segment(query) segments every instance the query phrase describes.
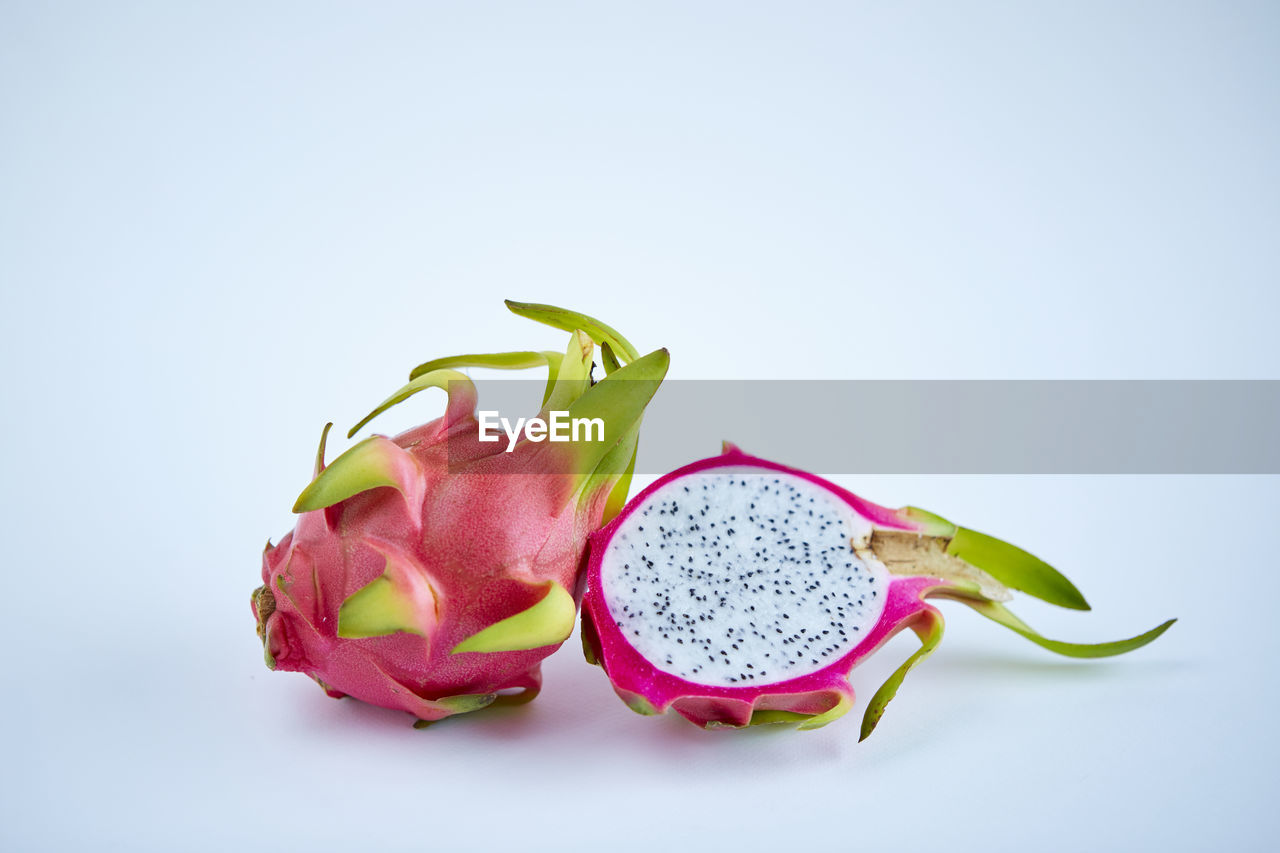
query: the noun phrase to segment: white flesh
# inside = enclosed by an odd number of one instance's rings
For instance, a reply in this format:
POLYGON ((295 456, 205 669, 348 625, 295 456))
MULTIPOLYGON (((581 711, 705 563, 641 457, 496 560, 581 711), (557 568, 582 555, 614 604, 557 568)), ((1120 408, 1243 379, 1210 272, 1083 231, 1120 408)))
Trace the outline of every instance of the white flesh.
POLYGON ((627 641, 657 668, 695 683, 716 686, 746 686, 779 682, 817 671, 844 655, 872 629, 884 608, 889 577, 879 563, 867 564, 853 552, 852 540, 866 541, 871 525, 834 494, 799 477, 781 472, 725 467, 682 477, 660 488, 624 520, 610 542, 602 561, 602 587, 611 613, 627 641))

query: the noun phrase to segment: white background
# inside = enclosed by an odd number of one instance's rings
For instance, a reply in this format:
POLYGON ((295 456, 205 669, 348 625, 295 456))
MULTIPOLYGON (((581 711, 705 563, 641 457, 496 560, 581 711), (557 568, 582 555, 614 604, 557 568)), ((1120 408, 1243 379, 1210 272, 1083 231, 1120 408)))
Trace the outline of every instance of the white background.
MULTIPOLYGON (((1280 14, 1267 3, 448 4, 188 3, 5 4, 0 12, 0 243, 4 577, 0 846, 13 850, 122 849, 680 849, 696 842, 737 849, 1262 849, 1277 831, 1276 651, 1271 604, 1280 485, 1274 477, 843 477, 840 482, 884 504, 916 503, 1032 548, 1071 575, 1095 606, 1087 615, 1023 603, 1020 612, 1049 635, 1085 641, 1128 636, 1175 615, 1182 620, 1155 645, 1115 661, 1065 662, 954 606, 942 648, 910 677, 871 740, 857 744, 860 711, 820 731, 702 732, 678 719, 633 716, 571 641, 546 664, 546 690, 534 704, 413 730, 403 714, 325 698, 307 678, 265 670, 248 605, 265 539, 285 533, 324 421, 349 425, 425 358, 467 351, 561 347, 563 336, 506 313, 502 297, 562 304, 605 318, 643 348, 669 346, 677 378, 1277 378, 1280 247, 1280 14)), ((863 700, 913 647, 904 636, 854 674, 863 700)), ((387 431, 435 416, 440 401, 423 397, 379 424, 387 431)), ((796 440, 825 442, 795 410, 796 440)))

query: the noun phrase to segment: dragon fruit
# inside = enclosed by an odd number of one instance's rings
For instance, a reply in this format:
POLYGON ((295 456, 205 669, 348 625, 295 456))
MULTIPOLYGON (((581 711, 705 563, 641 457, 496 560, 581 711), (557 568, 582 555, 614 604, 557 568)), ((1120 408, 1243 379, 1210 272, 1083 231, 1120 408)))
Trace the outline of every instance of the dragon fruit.
POLYGON ((587 535, 621 508, 629 485, 642 413, 667 371, 668 353, 660 349, 643 357, 614 330, 589 317, 549 306, 507 302, 513 312, 573 333, 566 352, 514 352, 442 358, 417 367, 406 384, 351 430, 350 437, 377 415, 425 388, 443 388, 449 396, 444 416, 392 438, 374 434, 325 465, 326 426, 321 438, 313 480, 300 494, 293 511, 302 514, 294 530, 264 552, 261 585, 252 595, 252 605, 269 668, 309 674, 332 697, 348 696, 415 715, 419 725, 490 705, 530 700, 540 688, 540 662, 572 633, 587 535), (456 367, 522 368, 549 367, 541 415, 567 411, 571 418, 601 419, 604 432, 559 444, 509 436, 484 441, 475 415, 477 389, 456 367), (596 383, 592 377, 594 345, 600 344, 606 376, 596 383))
POLYGON ((641 715, 673 710, 702 727, 740 727, 764 723, 797 723, 800 729, 815 729, 846 713, 854 704, 849 671, 903 629, 912 628, 923 644, 871 698, 862 721, 861 738, 869 736, 909 670, 931 653, 942 637, 943 617, 927 598, 955 599, 1050 651, 1073 657, 1106 657, 1139 648, 1160 636, 1174 620, 1127 640, 1089 645, 1047 640, 1011 613, 1004 604, 1014 589, 1067 608, 1090 609, 1075 585, 1054 569, 1022 549, 911 506, 896 511, 876 505, 814 475, 745 454, 728 443, 720 456, 695 462, 656 480, 590 539, 582 637, 587 659, 602 666, 620 697, 641 715))

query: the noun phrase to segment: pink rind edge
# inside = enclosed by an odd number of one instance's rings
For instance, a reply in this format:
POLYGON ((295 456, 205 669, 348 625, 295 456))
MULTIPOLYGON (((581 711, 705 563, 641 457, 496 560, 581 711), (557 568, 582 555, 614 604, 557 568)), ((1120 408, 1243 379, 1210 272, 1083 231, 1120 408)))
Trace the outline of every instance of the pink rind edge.
POLYGON ((640 695, 659 712, 665 711, 678 699, 699 698, 724 701, 728 705, 752 703, 764 698, 832 691, 852 695, 848 677, 854 666, 911 624, 913 619, 931 607, 922 600, 926 592, 949 583, 938 578, 924 576, 895 578, 890 581, 885 607, 873 630, 847 653, 813 673, 774 683, 727 687, 699 684, 663 671, 642 656, 618 629, 601 592, 602 563, 607 544, 625 519, 652 494, 677 478, 716 468, 744 465, 792 474, 834 492, 875 525, 915 531, 918 526, 904 523, 895 512, 863 499, 815 475, 743 453, 734 446, 721 455, 697 461, 664 475, 637 494, 613 520, 590 536, 589 559, 583 608, 593 623, 597 641, 599 661, 617 691, 640 695))

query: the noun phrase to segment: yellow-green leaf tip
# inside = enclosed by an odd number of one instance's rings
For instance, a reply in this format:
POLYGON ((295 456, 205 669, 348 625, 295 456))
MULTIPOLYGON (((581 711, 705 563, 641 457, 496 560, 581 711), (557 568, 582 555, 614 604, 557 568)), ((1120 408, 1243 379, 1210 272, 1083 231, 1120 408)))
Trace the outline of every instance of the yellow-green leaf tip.
POLYGON ((408 469, 417 464, 390 440, 376 436, 360 443, 349 449, 322 471, 300 494, 293 508, 295 514, 326 508, 372 488, 390 486, 404 492, 402 485, 408 469))
POLYGON ((351 595, 344 601, 339 610, 338 636, 342 638, 355 639, 389 635, 399 632, 421 634, 414 604, 411 598, 395 585, 388 576, 384 575, 375 579, 351 595))
POLYGON ((532 607, 496 623, 464 640, 452 649, 452 654, 476 652, 481 653, 520 651, 561 643, 569 637, 572 632, 576 611, 576 605, 571 593, 554 581, 548 581, 546 595, 532 607))

